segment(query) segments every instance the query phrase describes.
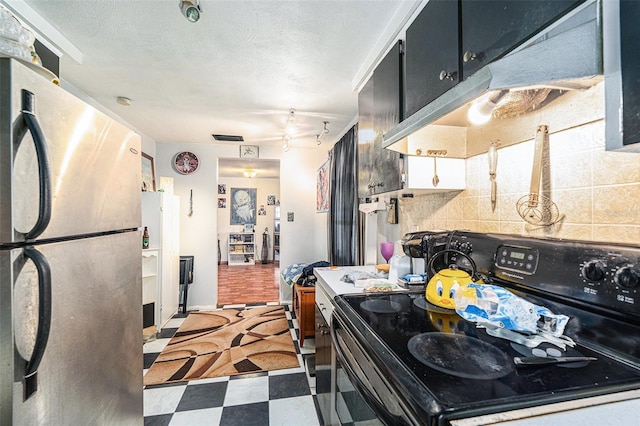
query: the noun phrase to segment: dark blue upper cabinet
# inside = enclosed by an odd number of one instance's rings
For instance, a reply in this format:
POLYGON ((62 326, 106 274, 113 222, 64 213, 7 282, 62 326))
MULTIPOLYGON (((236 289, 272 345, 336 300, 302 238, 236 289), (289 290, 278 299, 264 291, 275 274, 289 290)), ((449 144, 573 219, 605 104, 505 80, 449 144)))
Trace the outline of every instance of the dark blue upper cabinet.
POLYGON ((406 31, 406 117, 410 116, 457 84, 460 76, 459 46, 459 29, 458 25, 459 5, 458 1, 442 0, 430 0, 406 31))
POLYGON ((640 2, 636 0, 621 0, 620 5, 620 31, 621 53, 622 94, 623 108, 622 114, 623 146, 627 147, 640 142, 640 56, 638 52, 640 48, 640 2))
POLYGON ((373 179, 374 133, 374 96, 373 87, 374 81, 372 76, 362 88, 358 94, 358 112, 359 116, 358 123, 357 166, 358 180, 358 197, 366 197, 372 194, 369 187, 373 179))
POLYGON ((360 197, 365 197, 386 192, 402 189, 402 157, 400 153, 382 148, 383 134, 396 125, 403 119, 403 57, 402 42, 397 42, 376 68, 371 78, 359 93, 358 100, 359 111, 358 152, 358 192, 360 197))
POLYGON ((579 0, 461 0, 460 4, 462 29, 460 58, 463 64, 462 79, 466 79, 483 66, 504 55, 533 36, 554 21, 584 1, 579 0))
POLYGON ((406 34, 405 118, 409 117, 487 64, 508 53, 578 5, 585 0, 513 0, 509 1, 493 0, 430 0, 408 28, 406 34))

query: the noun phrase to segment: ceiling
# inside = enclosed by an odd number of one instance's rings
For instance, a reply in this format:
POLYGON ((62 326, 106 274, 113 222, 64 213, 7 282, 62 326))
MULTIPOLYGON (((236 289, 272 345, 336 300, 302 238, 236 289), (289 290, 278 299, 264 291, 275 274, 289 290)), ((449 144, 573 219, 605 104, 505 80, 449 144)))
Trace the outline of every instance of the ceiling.
POLYGON ((329 132, 321 143, 332 144, 357 120, 357 88, 383 53, 421 1, 383 0, 315 0, 245 1, 199 0, 203 13, 199 22, 189 23, 181 13, 177 0, 1 0, 49 43, 61 51, 60 77, 64 85, 71 85, 111 110, 141 133, 159 143, 231 143, 213 141, 211 134, 241 135, 245 144, 281 146, 285 119, 293 107, 297 131, 290 146, 316 149, 316 137, 327 120, 329 132), (131 106, 125 107, 114 102, 119 95, 131 99, 131 106))

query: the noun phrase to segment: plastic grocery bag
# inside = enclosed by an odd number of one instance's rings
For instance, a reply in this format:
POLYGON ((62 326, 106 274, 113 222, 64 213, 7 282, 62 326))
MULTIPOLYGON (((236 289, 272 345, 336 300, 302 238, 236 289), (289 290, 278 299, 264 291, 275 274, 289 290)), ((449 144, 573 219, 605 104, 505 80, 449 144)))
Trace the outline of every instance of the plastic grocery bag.
POLYGON ((458 293, 454 299, 457 314, 469 321, 475 322, 479 325, 486 324, 497 327, 528 333, 546 332, 558 337, 562 335, 565 327, 569 320, 568 316, 554 314, 548 309, 529 302, 515 295, 506 289, 498 286, 492 285, 475 284, 471 283, 464 291, 458 293))

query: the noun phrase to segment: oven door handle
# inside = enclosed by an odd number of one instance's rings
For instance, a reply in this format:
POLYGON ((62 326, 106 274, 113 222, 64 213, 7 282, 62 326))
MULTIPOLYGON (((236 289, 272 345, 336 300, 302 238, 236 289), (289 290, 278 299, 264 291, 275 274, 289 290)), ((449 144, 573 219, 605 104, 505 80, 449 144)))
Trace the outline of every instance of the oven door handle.
MULTIPOLYGON (((345 356, 337 339, 336 326, 339 322, 342 326, 342 321, 334 314, 332 315, 331 328, 331 339, 337 355, 341 362, 342 366, 353 385, 380 420, 387 425, 403 425, 407 424, 405 420, 390 413, 379 400, 375 397, 358 376, 346 360, 345 356)), ((342 328, 346 331, 344 326, 342 328)))

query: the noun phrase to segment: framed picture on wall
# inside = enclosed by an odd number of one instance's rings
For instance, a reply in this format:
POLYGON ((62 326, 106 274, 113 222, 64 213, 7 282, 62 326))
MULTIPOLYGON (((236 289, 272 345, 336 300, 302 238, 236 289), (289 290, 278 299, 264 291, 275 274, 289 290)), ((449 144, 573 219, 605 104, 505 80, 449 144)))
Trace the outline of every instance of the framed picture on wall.
POLYGON ((249 158, 247 159, 259 158, 259 147, 255 145, 244 145, 240 146, 240 158, 249 158))
POLYGON ((218 194, 226 194, 226 184, 218 184, 218 194))
POLYGON ((256 196, 257 192, 256 188, 231 188, 230 193, 230 209, 231 207, 230 221, 230 225, 256 224, 256 196))
POLYGON ((149 155, 143 152, 142 151, 141 164, 141 178, 142 176, 141 189, 143 191, 150 191, 155 192, 156 188, 154 168, 154 159, 149 155))
POLYGON ((218 208, 222 208, 222 209, 226 208, 227 204, 227 202, 226 198, 218 198, 218 208))
POLYGON ((316 212, 327 212, 329 209, 329 159, 318 169, 317 176, 317 193, 316 212))

